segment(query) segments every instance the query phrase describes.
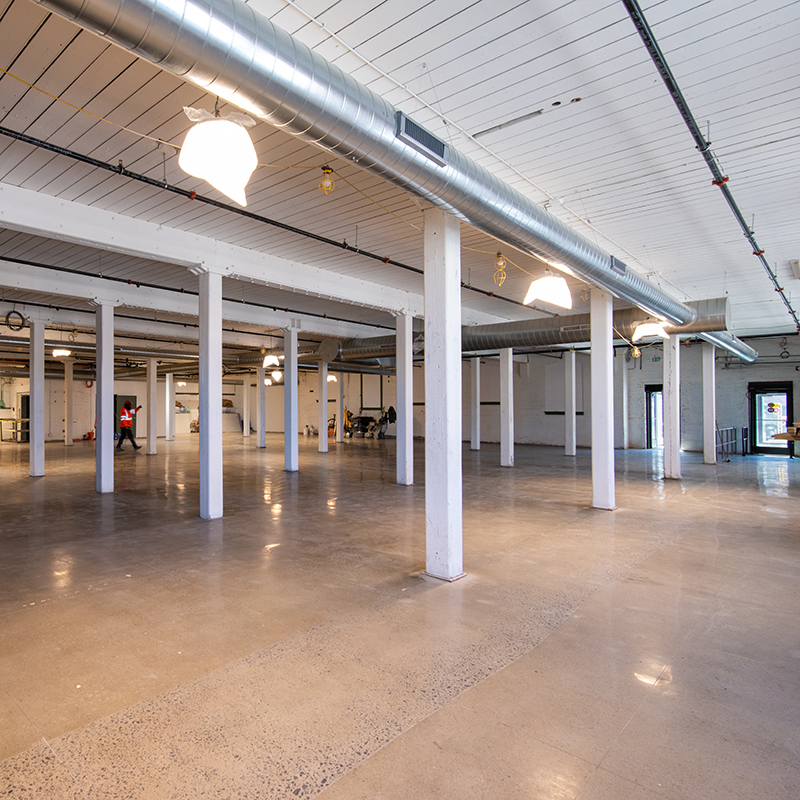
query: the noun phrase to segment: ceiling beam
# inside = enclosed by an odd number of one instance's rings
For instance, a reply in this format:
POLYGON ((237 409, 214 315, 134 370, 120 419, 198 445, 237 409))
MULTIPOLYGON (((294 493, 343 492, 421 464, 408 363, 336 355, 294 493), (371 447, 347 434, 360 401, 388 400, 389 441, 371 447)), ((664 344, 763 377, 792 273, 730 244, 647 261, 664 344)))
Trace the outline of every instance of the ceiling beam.
POLYGON ((424 306, 422 295, 337 273, 230 244, 221 241, 68 201, 6 184, 0 184, 0 225, 13 230, 190 268, 204 265, 226 276, 297 293, 306 294, 352 305, 421 317, 424 306))
MULTIPOLYGON (((103 278, 73 273, 59 273, 45 268, 16 263, 0 258, 0 287, 8 289, 74 298, 112 305, 198 318, 198 297, 151 287, 129 285, 103 278)), ((375 326, 347 322, 290 312, 281 311, 225 300, 223 304, 223 320, 234 323, 279 328, 298 327, 302 330, 330 336, 353 337, 374 334, 375 326)), ((115 327, 122 328, 122 322, 115 327)))

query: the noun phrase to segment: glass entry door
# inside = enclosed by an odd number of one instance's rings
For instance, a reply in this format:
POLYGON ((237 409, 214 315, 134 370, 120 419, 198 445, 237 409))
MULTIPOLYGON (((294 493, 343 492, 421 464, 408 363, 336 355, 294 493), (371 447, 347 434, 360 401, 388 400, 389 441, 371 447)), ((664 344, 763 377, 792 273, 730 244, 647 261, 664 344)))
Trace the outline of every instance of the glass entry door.
POLYGON ((757 453, 793 455, 793 443, 786 440, 772 439, 773 434, 785 433, 788 425, 792 425, 794 421, 792 389, 792 384, 760 383, 749 383, 752 452, 757 453))

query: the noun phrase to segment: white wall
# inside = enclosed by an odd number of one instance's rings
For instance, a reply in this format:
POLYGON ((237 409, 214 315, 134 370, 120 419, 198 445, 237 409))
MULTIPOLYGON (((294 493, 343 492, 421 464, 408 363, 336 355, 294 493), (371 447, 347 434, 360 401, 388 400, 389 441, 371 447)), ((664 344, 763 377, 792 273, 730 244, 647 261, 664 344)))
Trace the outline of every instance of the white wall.
MULTIPOLYGON (((797 337, 788 337, 785 349, 789 357, 781 360, 781 336, 750 342, 759 351, 760 357, 754 364, 746 364, 738 359, 728 359, 724 351, 716 350, 716 384, 717 423, 720 428, 735 427, 739 439, 741 427, 749 427, 748 383, 777 381, 794 383, 796 411, 800 415, 800 373, 794 368, 800 365, 800 342, 797 337)), ((701 345, 695 342, 689 346, 681 345, 681 445, 684 450, 701 452, 703 448, 702 421, 702 384, 701 345)), ((644 348, 641 358, 628 362, 629 394, 628 410, 630 446, 634 448, 646 447, 645 385, 663 383, 663 355, 661 346, 644 348)))
MULTIPOLYGON (((564 382, 564 358, 539 355, 515 357, 514 366, 515 442, 525 444, 564 445, 565 419, 563 414, 545 413, 556 411, 563 412, 564 382), (548 397, 552 407, 547 406, 548 397)), ((499 373, 499 357, 486 357, 481 359, 481 440, 485 442, 500 442, 499 373)), ((577 416, 577 446, 589 447, 591 439, 589 360, 585 354, 578 352, 576 360, 578 410, 585 412, 577 416)), ((462 440, 470 441, 471 389, 471 360, 464 360, 462 366, 462 440)))

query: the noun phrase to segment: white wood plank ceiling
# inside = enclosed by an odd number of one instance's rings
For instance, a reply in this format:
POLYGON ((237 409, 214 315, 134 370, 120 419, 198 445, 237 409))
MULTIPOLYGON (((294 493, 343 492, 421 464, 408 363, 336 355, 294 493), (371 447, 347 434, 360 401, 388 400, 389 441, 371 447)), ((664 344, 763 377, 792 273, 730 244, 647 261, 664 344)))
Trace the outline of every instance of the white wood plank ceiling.
MULTIPOLYGON (((619 0, 539 0, 466 3, 450 0, 251 0, 252 6, 459 149, 678 297, 692 299, 730 295, 734 334, 794 333, 793 322, 722 198, 619 0)), ((793 277, 789 262, 799 258, 800 76, 796 44, 800 37, 800 3, 775 0, 652 0, 641 5, 696 118, 706 127, 734 194, 793 305, 800 306, 800 282, 793 277)), ((179 145, 190 124, 181 110, 184 105, 213 108, 214 98, 26 0, 0 0, 0 67, 90 114, 52 99, 7 75, 0 76, 0 125, 183 188, 224 200, 213 188, 180 172, 175 151, 101 120, 179 145)), ((261 122, 251 131, 261 163, 282 166, 258 168, 248 188, 249 211, 422 268, 421 212, 408 194, 261 122), (319 167, 328 163, 342 175, 328 197, 318 191, 319 167)), ((420 275, 166 192, 0 135, 0 182, 207 236, 389 286, 421 292, 420 275)), ((463 281, 518 302, 464 290, 463 305, 505 319, 536 317, 539 312, 519 306, 531 276, 512 267, 501 290, 493 284, 495 241, 464 226, 463 281)), ((98 251, 6 231, 0 237, 0 255, 97 273, 98 251)), ((386 314, 312 298, 240 283, 225 289, 233 297, 389 325, 386 314)), ((171 287, 192 285, 192 276, 181 268, 106 253, 103 272, 171 287)), ((506 255, 534 276, 543 275, 543 264, 506 248, 506 255)), ((588 310, 576 281, 573 287, 576 312, 588 310)))

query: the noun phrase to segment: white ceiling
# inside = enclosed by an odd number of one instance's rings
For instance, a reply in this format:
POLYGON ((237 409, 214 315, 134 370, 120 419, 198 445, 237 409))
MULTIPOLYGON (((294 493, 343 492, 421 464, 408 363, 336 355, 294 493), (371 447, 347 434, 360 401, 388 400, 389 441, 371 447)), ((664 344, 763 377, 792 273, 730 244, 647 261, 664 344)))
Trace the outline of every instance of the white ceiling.
MULTIPOLYGON (((463 3, 456 0, 297 0, 250 0, 252 6, 440 136, 680 299, 730 296, 734 334, 793 333, 794 324, 717 188, 619 0, 542 0, 463 3)), ((798 258, 800 72, 796 44, 800 37, 800 3, 777 0, 662 0, 641 5, 697 120, 706 127, 738 204, 747 218, 793 304, 800 306, 800 282, 792 277, 789 261, 798 258)), ((27 0, 0 0, 0 67, 96 117, 61 103, 6 75, 0 78, 0 125, 101 160, 222 200, 216 190, 180 172, 174 152, 136 133, 180 144, 190 124, 181 110, 185 104, 213 109, 214 98, 27 0)), ((261 122, 251 131, 261 163, 281 165, 258 168, 248 188, 248 211, 421 268, 423 255, 420 206, 401 190, 261 122), (328 197, 318 191, 319 166, 329 163, 344 177, 328 197)), ((0 182, 211 237, 300 262, 419 293, 422 276, 160 190, 0 135, 0 182)), ((0 255, 95 273, 111 274, 171 287, 196 288, 196 279, 186 269, 0 230, 0 255)), ((531 277, 512 267, 501 290, 493 284, 495 241, 462 225, 462 280, 515 302, 463 290, 463 306, 501 320, 540 316, 519 304, 531 277)), ((225 296, 378 325, 392 325, 388 313, 231 281, 226 283, 225 296)), ((506 256, 537 277, 544 273, 539 261, 504 248, 506 256)), ((575 312, 588 311, 574 284, 575 312)), ((22 300, 25 293, 6 291, 6 300, 22 300)))

